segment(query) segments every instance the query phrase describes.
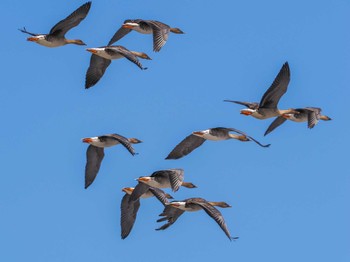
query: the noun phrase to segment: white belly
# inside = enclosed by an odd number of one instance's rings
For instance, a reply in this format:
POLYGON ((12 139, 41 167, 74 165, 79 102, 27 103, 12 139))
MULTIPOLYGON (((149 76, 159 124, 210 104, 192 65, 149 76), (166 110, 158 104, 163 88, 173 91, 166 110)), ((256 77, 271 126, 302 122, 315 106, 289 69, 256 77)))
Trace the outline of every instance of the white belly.
POLYGON ((40 39, 37 41, 35 42, 43 46, 50 47, 57 47, 62 46, 66 44, 64 41, 57 41, 51 42, 44 39, 40 39))

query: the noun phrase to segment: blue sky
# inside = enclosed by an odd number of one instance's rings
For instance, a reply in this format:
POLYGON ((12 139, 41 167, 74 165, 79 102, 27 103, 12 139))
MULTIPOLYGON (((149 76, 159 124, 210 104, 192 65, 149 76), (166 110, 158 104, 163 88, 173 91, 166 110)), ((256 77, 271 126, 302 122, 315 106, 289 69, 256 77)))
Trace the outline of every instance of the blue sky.
POLYGON ((31 1, 5 0, 0 3, 1 10, 2 38, 1 130, 2 180, 0 187, 0 229, 1 261, 114 261, 118 260, 147 261, 211 261, 215 260, 244 261, 350 261, 349 164, 348 137, 350 130, 347 100, 350 94, 348 83, 350 66, 349 1, 279 1, 275 0, 223 1, 184 0, 178 1, 93 1, 89 15, 79 26, 68 32, 67 38, 81 38, 90 48, 105 45, 125 19, 137 18, 158 20, 183 30, 185 35, 170 35, 168 42, 159 53, 152 52, 152 37, 132 32, 117 43, 130 49, 147 53, 153 60, 141 61, 148 70, 142 71, 125 59, 112 62, 101 81, 89 90, 84 89, 85 74, 89 64, 90 55, 82 46, 67 46, 51 49, 26 41, 27 36, 16 30, 24 26, 31 32, 47 33, 53 25, 81 5, 84 1, 31 1), (135 185, 134 178, 167 168, 184 168, 186 180, 198 185, 197 189, 181 189, 172 195, 178 200, 195 197, 228 202, 233 208, 221 210, 233 236, 240 236, 239 240, 230 242, 214 221, 203 212, 186 213, 170 228, 163 232, 154 231, 160 224, 155 222, 163 208, 154 198, 142 201, 135 226, 127 239, 121 241, 119 221, 122 187, 135 185), (262 121, 239 115, 240 105, 221 102, 225 99, 248 101, 259 101, 285 61, 289 62, 291 73, 290 87, 279 103, 280 108, 314 106, 323 108, 323 113, 333 118, 331 122, 321 122, 311 131, 304 124, 287 122, 268 136, 262 136, 272 119, 262 121), (193 131, 218 126, 234 127, 246 132, 261 142, 273 144, 267 149, 259 147, 254 143, 242 143, 238 141, 208 142, 185 158, 175 161, 163 160, 176 144, 193 131), (80 138, 113 133, 141 139, 145 142, 134 146, 139 155, 133 157, 121 146, 105 149, 106 155, 96 180, 88 190, 84 190, 85 145, 80 138))

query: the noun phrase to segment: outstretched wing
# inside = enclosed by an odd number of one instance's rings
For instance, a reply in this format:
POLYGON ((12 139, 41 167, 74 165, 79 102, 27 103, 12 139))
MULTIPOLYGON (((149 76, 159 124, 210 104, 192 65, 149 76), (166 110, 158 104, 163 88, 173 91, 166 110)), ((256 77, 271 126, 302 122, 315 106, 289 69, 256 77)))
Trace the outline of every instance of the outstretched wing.
POLYGON ((96 177, 98 172, 100 168, 101 163, 104 157, 104 148, 97 147, 92 145, 89 145, 89 146, 86 153, 87 160, 85 168, 85 189, 89 187, 93 182, 96 177))
POLYGON ((188 136, 175 147, 169 154, 165 159, 178 159, 189 154, 190 153, 195 149, 202 145, 202 144, 207 140, 203 138, 192 134, 188 136))
POLYGON ((120 54, 130 61, 135 64, 142 70, 144 70, 148 68, 144 68, 136 56, 127 49, 121 46, 113 46, 113 48, 106 47, 105 49, 106 53, 110 54, 111 55, 115 55, 113 54, 118 53, 120 54))
POLYGON ((159 216, 164 216, 156 221, 159 222, 167 221, 168 222, 155 230, 164 230, 166 229, 174 223, 176 222, 176 221, 185 211, 179 209, 171 206, 172 205, 166 205, 163 211, 159 216))
POLYGON ((154 196, 165 206, 169 202, 164 191, 158 188, 153 187, 149 187, 149 191, 151 191, 154 196))
POLYGON ((93 86, 101 79, 105 72, 105 71, 110 64, 111 60, 92 54, 90 61, 90 65, 88 69, 86 74, 85 87, 87 89, 93 86))
POLYGON ((34 36, 38 36, 39 34, 32 33, 27 31, 25 27, 22 28, 24 29, 17 29, 20 31, 27 34, 34 36))
POLYGON ((284 93, 286 93, 287 89, 290 79, 290 71, 289 66, 287 61, 282 67, 272 84, 263 96, 260 102, 259 107, 268 108, 277 108, 277 105, 281 97, 284 93))
POLYGON ((131 195, 130 196, 130 201, 137 201, 141 196, 142 195, 148 191, 150 187, 150 186, 144 183, 140 182, 139 182, 134 189, 131 195))
POLYGON ((120 29, 115 33, 111 39, 108 44, 108 46, 112 46, 111 45, 119 40, 130 32, 132 31, 132 29, 124 28, 125 27, 120 27, 120 29))
POLYGON ((282 124, 286 121, 286 120, 287 119, 281 116, 280 116, 276 118, 270 125, 267 129, 264 135, 265 136, 271 132, 276 128, 282 124))
POLYGON ((119 142, 121 144, 134 156, 136 153, 134 149, 128 139, 123 136, 122 136, 118 134, 110 134, 109 136, 113 138, 119 142))
POLYGON ((132 229, 135 222, 138 210, 140 206, 140 202, 139 200, 133 201, 129 201, 131 195, 125 194, 121 202, 121 219, 120 223, 121 225, 121 238, 124 239, 129 235, 132 229))
POLYGON ((81 6, 72 13, 67 17, 59 22, 54 26, 52 28, 50 31, 51 36, 52 35, 59 36, 64 36, 68 30, 69 31, 72 28, 78 25, 87 15, 89 11, 91 6, 91 2, 87 2, 81 6))
POLYGON ((207 202, 205 201, 201 201, 191 200, 190 203, 198 205, 211 217, 212 217, 225 233, 227 237, 231 240, 232 240, 232 238, 226 224, 221 212, 207 202))
POLYGON ((224 102, 230 102, 246 106, 247 108, 255 110, 259 108, 259 104, 255 102, 246 102, 238 101, 228 100, 224 100, 224 102))

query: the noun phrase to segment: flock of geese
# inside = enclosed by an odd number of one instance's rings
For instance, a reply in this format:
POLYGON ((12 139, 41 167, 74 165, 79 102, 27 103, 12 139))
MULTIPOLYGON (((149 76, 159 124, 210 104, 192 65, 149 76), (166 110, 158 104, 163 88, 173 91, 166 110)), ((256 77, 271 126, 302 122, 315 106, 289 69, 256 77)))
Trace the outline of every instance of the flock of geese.
MULTIPOLYGON (((126 193, 121 202, 121 236, 124 240, 130 233, 135 222, 141 198, 156 197, 165 207, 157 222, 166 222, 156 230, 163 230, 174 224, 179 217, 186 211, 193 211, 204 210, 220 227, 230 240, 238 238, 231 236, 222 214, 216 207, 227 208, 231 206, 225 202, 216 202, 208 201, 202 198, 190 198, 180 201, 168 201, 174 198, 162 190, 162 188, 170 188, 175 193, 180 187, 197 188, 194 184, 184 181, 184 169, 178 168, 174 169, 160 170, 154 172, 149 176, 145 176, 137 178, 138 184, 134 187, 126 187, 121 190, 126 193)), ((123 24, 112 37, 107 46, 85 49, 92 53, 89 66, 86 75, 85 88, 89 88, 95 85, 101 78, 113 59, 125 58, 137 65, 141 70, 147 69, 140 63, 139 58, 151 60, 149 56, 143 52, 131 51, 122 46, 112 45, 132 31, 153 35, 153 50, 158 53, 168 40, 169 33, 184 34, 179 28, 173 28, 161 22, 150 20, 135 19, 133 20, 125 20, 123 24)), ((247 108, 240 110, 241 114, 259 119, 276 118, 266 130, 265 135, 271 132, 287 120, 298 122, 307 122, 308 128, 313 128, 319 120, 331 120, 331 118, 321 114, 321 109, 316 107, 294 108, 283 110, 278 109, 278 103, 281 97, 286 93, 290 78, 290 69, 287 61, 282 67, 272 84, 263 95, 259 103, 228 100, 223 101, 239 104, 247 108)), ((104 155, 104 148, 122 144, 132 155, 136 155, 133 145, 143 142, 136 138, 129 138, 116 134, 108 134, 100 136, 83 138, 82 141, 89 144, 86 154, 87 160, 85 168, 85 188, 89 187, 95 179, 99 171, 104 155)), ((165 159, 178 159, 187 155, 200 146, 207 140, 218 141, 232 139, 243 141, 252 141, 262 147, 269 147, 270 144, 264 145, 252 137, 241 131, 233 128, 218 127, 193 132, 174 147, 165 159)), ((65 38, 65 34, 72 28, 77 26, 87 15, 91 6, 91 2, 87 2, 77 9, 70 15, 53 26, 48 34, 37 34, 28 32, 25 27, 19 31, 31 35, 26 40, 48 47, 59 47, 67 44, 86 45, 82 40, 70 40, 65 38)))

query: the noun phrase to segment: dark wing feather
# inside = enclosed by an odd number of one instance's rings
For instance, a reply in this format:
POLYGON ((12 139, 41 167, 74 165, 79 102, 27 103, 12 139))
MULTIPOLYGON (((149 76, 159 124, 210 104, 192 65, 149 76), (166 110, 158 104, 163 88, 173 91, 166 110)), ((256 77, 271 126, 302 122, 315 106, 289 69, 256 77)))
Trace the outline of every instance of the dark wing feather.
POLYGON ((85 88, 87 89, 93 86, 101 79, 105 72, 105 71, 110 64, 111 60, 103 58, 99 56, 93 54, 91 57, 90 61, 90 65, 87 71, 86 75, 85 88))
POLYGON ((59 36, 64 36, 68 30, 69 31, 72 28, 78 25, 87 15, 89 11, 91 6, 91 2, 87 2, 81 6, 72 13, 67 17, 59 22, 54 26, 52 28, 50 31, 51 36, 52 35, 59 36))
POLYGON ((164 191, 158 188, 150 187, 149 186, 149 191, 151 191, 154 196, 165 206, 167 202, 168 204, 169 202, 164 191))
POLYGON ((134 201, 138 200, 141 196, 141 195, 145 193, 149 190, 150 186, 144 183, 140 182, 139 182, 134 189, 131 195, 130 196, 130 201, 134 201))
POLYGON ((39 34, 32 33, 27 31, 25 27, 22 28, 24 29, 17 29, 20 31, 27 34, 34 36, 38 36, 39 34))
POLYGON ((169 29, 153 29, 153 51, 157 52, 161 51, 160 50, 165 44, 168 38, 169 29))
POLYGON ((190 153, 195 149, 202 145, 206 140, 207 139, 205 139, 192 134, 188 136, 175 147, 169 154, 166 158, 167 159, 178 159, 189 154, 190 153))
POLYGON ((270 125, 267 129, 264 135, 265 136, 271 132, 276 128, 285 122, 287 120, 284 117, 280 116, 276 118, 270 125))
POLYGON ((121 222, 120 220, 121 226, 121 238, 124 239, 129 235, 132 229, 135 222, 138 210, 140 206, 140 201, 138 200, 133 202, 129 201, 131 195, 125 194, 121 202, 121 222))
POLYGON ((148 68, 144 68, 136 56, 127 49, 121 46, 115 46, 112 48, 107 47, 106 46, 105 51, 110 54, 117 53, 121 54, 123 56, 127 59, 135 64, 142 70, 146 69, 148 68))
POLYGON ((100 168, 101 163, 104 157, 104 149, 99 147, 96 147, 92 145, 89 145, 89 146, 86 153, 87 160, 85 168, 85 189, 89 187, 93 182, 96 177, 98 172, 100 168))
POLYGON ((123 136, 122 136, 118 134, 113 134, 109 135, 109 136, 115 139, 121 144, 133 155, 135 155, 136 154, 134 149, 128 139, 123 136))
POLYGON ((121 27, 113 36, 110 41, 109 40, 108 46, 112 46, 111 45, 119 40, 133 30, 131 29, 129 29, 121 27))
POLYGON ((264 145, 260 143, 260 142, 256 140, 252 137, 248 135, 244 132, 234 128, 219 128, 222 129, 235 132, 242 135, 246 137, 251 141, 253 141, 262 147, 269 147, 270 145, 271 144, 264 145))
POLYGON ((321 108, 311 107, 306 107, 305 109, 308 113, 308 128, 312 128, 317 124, 319 119, 320 119, 321 113, 321 108))
POLYGON ((277 108, 277 105, 281 97, 284 93, 286 93, 287 89, 290 79, 290 71, 289 66, 287 61, 282 67, 272 84, 263 96, 260 102, 259 107, 268 108, 277 108))
POLYGON ((181 186, 184 179, 184 171, 181 169, 170 169, 171 172, 169 172, 169 178, 172 190, 172 191, 177 192, 180 187, 181 186))
POLYGON ((167 223, 156 229, 157 230, 164 230, 166 229, 174 223, 176 222, 176 221, 185 211, 179 209, 171 206, 170 205, 166 205, 163 211, 159 216, 164 216, 156 221, 159 222, 168 221, 167 223))
POLYGON ((144 23, 146 23, 152 28, 153 32, 153 51, 158 52, 165 44, 168 39, 168 35, 170 31, 170 27, 167 25, 158 21, 150 20, 145 20, 144 23))
POLYGON ((230 234, 224 219, 220 211, 218 210, 207 202, 205 201, 201 201, 191 200, 190 203, 193 204, 199 205, 210 217, 212 217, 225 233, 230 240, 232 240, 232 238, 230 234))
POLYGON ((314 127, 318 122, 319 118, 319 112, 318 112, 314 110, 308 110, 308 128, 310 128, 310 129, 314 127))
POLYGON ((259 108, 259 104, 255 102, 244 102, 238 101, 228 100, 224 100, 224 102, 230 102, 246 106, 247 108, 252 109, 254 110, 259 108))

